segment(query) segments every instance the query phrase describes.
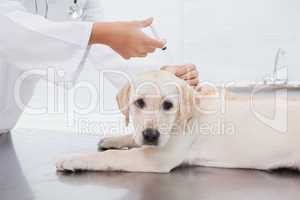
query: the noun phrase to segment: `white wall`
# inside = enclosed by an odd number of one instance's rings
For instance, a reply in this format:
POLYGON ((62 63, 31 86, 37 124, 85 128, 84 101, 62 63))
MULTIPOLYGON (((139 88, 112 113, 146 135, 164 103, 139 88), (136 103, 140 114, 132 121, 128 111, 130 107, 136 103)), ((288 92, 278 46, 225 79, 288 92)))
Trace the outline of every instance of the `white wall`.
POLYGON ((257 80, 267 73, 272 71, 275 55, 278 48, 282 48, 286 50, 287 54, 287 62, 290 72, 290 78, 299 80, 300 64, 299 49, 300 51, 300 28, 299 24, 300 14, 300 1, 294 0, 253 0, 249 1, 241 0, 186 0, 184 6, 184 31, 185 48, 184 53, 185 61, 197 63, 200 67, 202 76, 205 79, 217 81, 224 80, 257 80))
POLYGON ((204 79, 216 81, 225 80, 255 80, 259 79, 267 73, 271 72, 273 68, 274 60, 278 48, 283 48, 287 53, 287 63, 290 70, 289 77, 293 80, 300 79, 297 74, 300 74, 300 26, 299 22, 300 16, 300 1, 296 0, 253 0, 249 1, 243 0, 166 0, 162 1, 156 0, 149 1, 129 0, 125 1, 107 0, 104 3, 106 15, 110 18, 115 19, 132 19, 153 16, 156 18, 158 27, 160 31, 168 40, 175 58, 176 62, 192 62, 198 65, 204 79))
MULTIPOLYGON (((135 19, 141 19, 151 16, 155 17, 157 27, 162 36, 167 38, 169 50, 173 53, 174 63, 195 63, 199 68, 202 79, 217 82, 233 80, 259 80, 264 76, 272 71, 273 67, 275 54, 278 48, 283 48, 287 53, 287 63, 289 67, 289 78, 293 80, 300 80, 300 28, 299 24, 300 14, 300 1, 294 0, 191 0, 153 0, 149 1, 133 0, 122 1, 116 0, 103 0, 106 18, 110 20, 135 19)), ((67 127, 65 114, 54 114, 30 115, 25 113, 18 124, 18 128, 39 128, 61 130, 76 131, 76 127, 67 127)), ((44 105, 46 101, 45 94, 45 83, 41 83, 38 87, 35 95, 31 102, 31 106, 44 105)), ((93 121, 114 120, 117 115, 111 116, 103 115, 96 110, 88 115, 76 116, 76 119, 84 118, 93 121)), ((104 100, 106 108, 116 107, 114 98, 116 91, 110 84, 106 83, 109 92, 104 92, 104 100)), ((92 66, 87 66, 81 77, 81 80, 90 80, 97 85, 98 75, 92 66)), ((77 101, 84 106, 88 101, 87 95, 83 92, 77 95, 77 101)), ((62 100, 57 103, 62 104, 62 100)))

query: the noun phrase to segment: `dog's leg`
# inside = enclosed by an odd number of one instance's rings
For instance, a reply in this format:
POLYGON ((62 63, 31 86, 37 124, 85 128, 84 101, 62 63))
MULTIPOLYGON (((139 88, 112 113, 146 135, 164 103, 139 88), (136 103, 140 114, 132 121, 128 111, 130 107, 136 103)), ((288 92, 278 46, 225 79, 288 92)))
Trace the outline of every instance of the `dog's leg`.
POLYGON ((109 137, 101 139, 98 144, 98 150, 101 151, 111 149, 121 149, 127 147, 125 148, 130 148, 139 147, 135 142, 132 135, 131 134, 129 135, 117 136, 113 137, 109 137))
POLYGON ((156 148, 146 147, 142 147, 123 151, 117 150, 110 150, 102 152, 90 153, 85 154, 73 155, 67 157, 61 160, 56 163, 57 170, 62 171, 90 170, 93 171, 116 171, 139 172, 148 172, 167 173, 175 167, 181 164, 184 159, 184 155, 183 155, 178 152, 171 152, 167 149, 163 150, 156 148))

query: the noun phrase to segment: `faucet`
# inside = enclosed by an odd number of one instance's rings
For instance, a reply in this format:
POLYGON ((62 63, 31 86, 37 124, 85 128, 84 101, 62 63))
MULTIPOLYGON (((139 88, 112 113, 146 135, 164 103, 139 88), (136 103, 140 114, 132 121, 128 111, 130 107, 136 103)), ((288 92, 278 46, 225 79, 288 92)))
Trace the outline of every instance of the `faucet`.
POLYGON ((288 70, 287 65, 282 65, 282 63, 280 63, 280 61, 286 54, 286 53, 283 49, 279 48, 277 51, 275 58, 273 73, 271 76, 264 79, 264 84, 267 85, 287 85, 288 81, 288 70))

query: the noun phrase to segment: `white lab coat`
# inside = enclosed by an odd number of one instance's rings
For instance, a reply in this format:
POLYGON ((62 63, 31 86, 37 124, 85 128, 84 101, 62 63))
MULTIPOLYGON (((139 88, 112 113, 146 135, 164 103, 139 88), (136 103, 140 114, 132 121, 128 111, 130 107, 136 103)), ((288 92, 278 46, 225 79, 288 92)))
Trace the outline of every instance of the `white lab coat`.
MULTIPOLYGON (((87 22, 71 21, 68 12, 70 6, 73 0, 48 0, 49 4, 49 9, 47 19, 43 17, 45 13, 45 0, 37 0, 38 10, 38 16, 35 12, 35 5, 34 0, 0 0, 0 22, 1 26, 0 35, 0 133, 13 128, 25 108, 17 104, 14 94, 15 83, 19 76, 27 70, 54 68, 62 70, 66 73, 66 78, 71 79, 77 76, 87 52, 88 46, 88 41, 91 33, 92 21, 102 20, 102 9, 99 0, 78 0, 79 4, 84 7, 85 14, 83 20, 87 22)), ((35 86, 41 77, 38 76, 32 76, 22 82, 21 92, 20 96, 23 103, 27 104, 31 98, 33 94, 35 86)), ((99 67, 99 60, 103 59, 107 64, 107 60, 111 60, 117 57, 117 54, 112 55, 111 51, 107 49, 102 54, 98 49, 93 52, 94 63, 97 57, 97 67, 99 67)), ((105 66, 108 68, 120 69, 125 72, 130 68, 122 63, 105 66)), ((132 71, 138 68, 132 67, 132 71)))
MULTIPOLYGON (((18 77, 26 71, 40 69, 45 70, 50 67, 61 70, 65 72, 64 78, 74 80, 80 72, 88 56, 96 68, 118 70, 126 73, 132 75, 149 68, 159 68, 162 64, 155 61, 147 64, 136 61, 130 62, 123 60, 109 48, 99 45, 93 46, 91 50, 88 46, 88 42, 90 35, 93 21, 99 21, 103 19, 103 14, 100 0, 76 0, 84 9, 84 16, 81 21, 75 21, 70 18, 68 12, 71 4, 74 0, 48 0, 48 8, 47 19, 44 18, 46 7, 45 0, 37 0, 38 12, 36 15, 35 0, 0 0, 0 22, 1 26, 0 35, 0 133, 12 129, 15 125, 24 110, 24 106, 17 103, 14 93, 14 88, 18 77)), ((31 76, 22 82, 20 97, 22 104, 27 104, 33 95, 36 84, 40 80, 41 76, 31 76)), ((124 79, 120 81, 119 77, 113 75, 107 77, 115 86, 119 87, 124 83, 124 79)))

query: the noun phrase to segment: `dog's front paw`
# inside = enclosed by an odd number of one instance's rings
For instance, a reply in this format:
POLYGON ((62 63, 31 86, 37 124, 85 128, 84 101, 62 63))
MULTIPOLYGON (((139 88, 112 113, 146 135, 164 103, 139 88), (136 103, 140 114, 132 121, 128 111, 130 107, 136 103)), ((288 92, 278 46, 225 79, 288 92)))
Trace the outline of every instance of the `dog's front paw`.
POLYGON ((85 158, 84 156, 80 155, 70 155, 63 158, 56 162, 56 169, 59 171, 71 171, 73 172, 77 170, 87 170, 88 168, 88 162, 85 158))
POLYGON ((101 139, 98 143, 98 151, 103 151, 111 149, 118 149, 122 148, 122 145, 121 145, 119 140, 114 137, 108 137, 101 139))

